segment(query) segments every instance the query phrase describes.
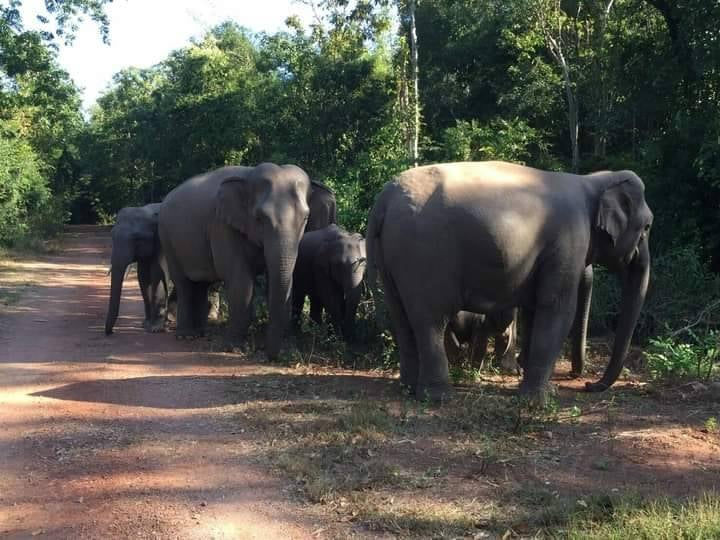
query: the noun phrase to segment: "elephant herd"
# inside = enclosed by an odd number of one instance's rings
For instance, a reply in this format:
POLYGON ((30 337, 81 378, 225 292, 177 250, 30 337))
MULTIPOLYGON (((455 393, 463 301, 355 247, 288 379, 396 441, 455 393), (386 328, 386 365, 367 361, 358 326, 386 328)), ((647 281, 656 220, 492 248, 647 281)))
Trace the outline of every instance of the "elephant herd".
POLYGON ((607 171, 584 175, 545 171, 503 162, 459 162, 415 167, 400 174, 380 192, 368 217, 367 240, 336 225, 335 194, 295 165, 261 164, 255 167, 228 166, 191 178, 172 190, 161 203, 121 210, 112 232, 111 293, 105 331, 110 335, 117 317, 123 277, 128 264, 134 261, 145 306, 145 329, 152 332, 164 329, 171 281, 177 296, 176 337, 202 336, 208 319, 208 289, 214 283, 223 282, 229 310, 227 345, 243 345, 253 316, 251 306, 257 275, 267 275, 269 320, 265 348, 268 358, 276 358, 291 317, 296 328, 307 296, 310 300, 310 317, 320 323, 324 312, 337 333, 351 340, 364 279, 373 288, 379 277, 400 356, 400 384, 418 398, 439 401, 451 393, 447 358, 455 356, 462 343, 469 343, 481 362, 489 337, 494 336, 496 356, 504 363, 520 341, 521 394, 542 398, 566 337, 572 336, 572 374, 579 375, 583 369, 594 263, 618 273, 623 284, 620 317, 610 361, 600 381, 586 384, 587 391, 603 391, 613 384, 620 374, 647 290, 650 270, 649 237, 653 216, 645 200, 643 182, 631 171, 607 171))

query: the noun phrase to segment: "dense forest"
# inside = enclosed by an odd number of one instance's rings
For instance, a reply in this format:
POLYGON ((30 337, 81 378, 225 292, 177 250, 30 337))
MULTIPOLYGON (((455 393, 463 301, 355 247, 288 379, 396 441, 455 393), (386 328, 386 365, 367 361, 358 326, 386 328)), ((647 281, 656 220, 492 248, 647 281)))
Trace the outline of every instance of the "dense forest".
MULTIPOLYGON (((58 27, 54 33, 29 31, 20 16, 22 2, 15 0, 0 10, 0 243, 11 246, 58 231, 63 223, 111 222, 119 208, 156 201, 189 176, 226 164, 255 164, 262 161, 295 163, 336 190, 341 224, 363 232, 368 210, 381 186, 412 163, 501 159, 547 169, 587 172, 604 169, 632 169, 643 178, 655 220, 652 236, 653 284, 639 329, 639 338, 685 335, 695 345, 706 343, 718 313, 719 283, 713 271, 720 267, 720 2, 713 0, 384 0, 323 0, 315 3, 317 19, 307 28, 296 18, 287 18, 285 31, 273 34, 249 32, 240 21, 225 22, 151 68, 121 70, 85 119, 77 87, 57 62, 56 42, 71 39, 75 18, 88 15, 99 22, 98 44, 109 35, 103 0, 56 0, 45 2, 58 27)), ((594 300, 593 331, 613 328, 613 282, 600 275, 594 300)))

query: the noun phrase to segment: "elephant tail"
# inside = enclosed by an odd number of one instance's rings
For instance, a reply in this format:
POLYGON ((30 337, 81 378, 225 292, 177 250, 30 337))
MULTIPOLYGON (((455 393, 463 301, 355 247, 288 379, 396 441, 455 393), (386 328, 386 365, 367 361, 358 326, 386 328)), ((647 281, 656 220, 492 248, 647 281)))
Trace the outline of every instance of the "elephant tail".
POLYGON ((396 183, 388 183, 378 196, 372 209, 369 215, 366 238, 367 272, 367 284, 371 289, 375 289, 376 285, 378 271, 382 273, 384 270, 384 263, 381 246, 381 235, 388 206, 396 186, 396 183))

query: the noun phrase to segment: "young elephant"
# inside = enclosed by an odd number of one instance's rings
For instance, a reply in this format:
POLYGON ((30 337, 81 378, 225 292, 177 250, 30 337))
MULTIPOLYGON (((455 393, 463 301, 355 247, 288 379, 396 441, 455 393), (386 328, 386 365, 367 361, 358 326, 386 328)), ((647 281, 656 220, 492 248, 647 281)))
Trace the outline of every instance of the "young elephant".
POLYGON ((331 225, 326 228, 306 233, 300 243, 297 262, 293 277, 292 310, 294 324, 298 324, 306 296, 310 296, 311 308, 310 316, 316 323, 321 323, 323 309, 327 312, 333 327, 347 339, 352 339, 357 308, 361 297, 361 285, 364 277, 366 265, 365 239, 357 233, 349 233, 337 225, 331 225))
POLYGON ((468 343, 470 351, 470 360, 473 366, 481 368, 484 362, 489 338, 494 336, 494 364, 507 371, 517 371, 515 356, 517 333, 517 309, 490 315, 465 311, 460 311, 449 319, 444 338, 446 354, 450 363, 456 362, 459 358, 462 345, 468 343))
POLYGON ((160 204, 149 204, 142 207, 125 207, 118 212, 116 223, 112 230, 111 279, 111 292, 105 326, 106 335, 112 334, 118 315, 122 288, 126 270, 131 263, 137 263, 137 276, 145 307, 145 318, 143 326, 147 332, 158 332, 164 330, 167 309, 168 287, 167 267, 158 236, 158 215, 160 204))

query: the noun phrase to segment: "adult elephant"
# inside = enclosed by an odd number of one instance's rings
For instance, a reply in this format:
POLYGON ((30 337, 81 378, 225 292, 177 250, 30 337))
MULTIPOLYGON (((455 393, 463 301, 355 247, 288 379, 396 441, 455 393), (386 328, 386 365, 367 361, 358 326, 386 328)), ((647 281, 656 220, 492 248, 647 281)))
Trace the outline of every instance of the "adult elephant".
POLYGON ((519 307, 523 317, 525 358, 520 393, 542 398, 555 362, 576 317, 578 296, 587 266, 598 263, 618 272, 623 282, 621 314, 611 359, 601 381, 585 385, 588 391, 603 391, 619 377, 647 290, 650 268, 648 238, 653 216, 645 200, 643 183, 633 171, 606 172, 585 176, 540 170, 503 162, 468 162, 425 166, 406 171, 383 189, 370 213, 367 238, 370 273, 376 265, 382 279, 400 353, 400 381, 421 397, 437 400, 450 391, 447 360, 442 341, 448 318, 460 310, 487 313, 519 307))
POLYGON ((105 335, 111 335, 118 316, 124 278, 128 266, 132 263, 137 263, 137 276, 144 304, 145 316, 143 326, 147 332, 158 332, 164 330, 167 309, 168 291, 167 267, 158 236, 158 215, 160 204, 156 203, 140 207, 127 207, 120 210, 112 230, 111 275, 111 290, 105 325, 105 335))
POLYGON ((315 231, 337 223, 337 207, 335 194, 328 186, 316 180, 311 180, 311 194, 309 200, 309 204, 310 214, 306 225, 305 232, 315 231))
POLYGON ((317 323, 321 323, 323 310, 329 315, 330 321, 337 332, 341 333, 345 339, 349 340, 353 337, 357 309, 361 298, 362 288, 366 265, 366 250, 364 238, 360 234, 348 232, 336 225, 331 225, 322 229, 305 233, 300 243, 298 257, 293 277, 292 310, 294 323, 298 324, 306 296, 310 297, 310 316, 317 323))
POLYGON ((224 281, 230 313, 229 340, 232 344, 242 342, 246 338, 251 316, 250 309, 255 276, 267 269, 269 294, 269 328, 267 333, 266 354, 272 359, 279 353, 281 338, 289 317, 292 279, 299 244, 309 213, 310 180, 305 172, 297 166, 263 163, 255 167, 228 166, 191 178, 170 192, 162 203, 159 221, 159 234, 167 258, 170 275, 178 292, 177 337, 194 337, 202 334, 207 320, 207 290, 210 283, 224 281))

